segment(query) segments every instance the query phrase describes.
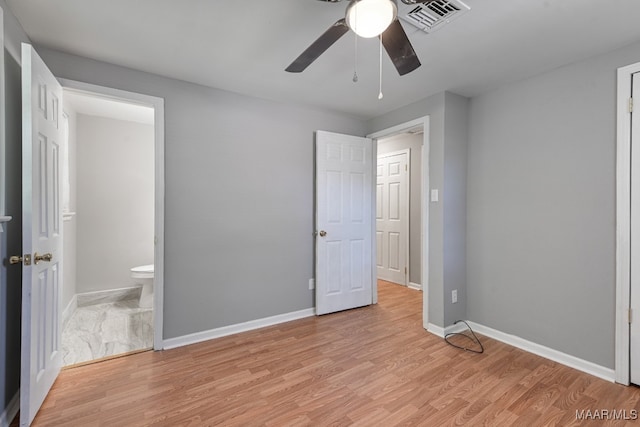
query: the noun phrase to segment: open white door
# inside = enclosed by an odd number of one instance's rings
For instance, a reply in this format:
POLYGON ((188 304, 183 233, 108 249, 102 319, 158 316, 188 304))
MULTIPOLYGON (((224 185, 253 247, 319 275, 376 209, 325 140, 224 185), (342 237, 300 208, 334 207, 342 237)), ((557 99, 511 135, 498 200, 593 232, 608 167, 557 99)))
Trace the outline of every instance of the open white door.
MULTIPOLYGON (((630 382, 640 386, 640 322, 638 318, 640 314, 640 149, 636 148, 640 145, 640 113, 633 111, 631 121, 632 128, 631 133, 632 137, 631 146, 631 257, 631 278, 630 301, 631 318, 630 331, 630 382)), ((633 97, 636 100, 640 100, 640 73, 635 73, 632 82, 633 97)))
POLYGON ((55 380, 62 366, 60 303, 62 240, 60 186, 60 170, 62 90, 58 82, 30 45, 22 44, 22 91, 23 149, 22 153, 23 193, 23 255, 21 377, 20 400, 20 426, 28 426, 33 420, 55 380))
POLYGON ((371 139, 318 131, 316 137, 316 225, 318 232, 316 238, 316 313, 319 315, 372 304, 372 209, 371 200, 373 187, 372 176, 372 143, 371 139))
POLYGON ((377 163, 376 202, 376 254, 377 278, 406 286, 408 285, 409 199, 409 174, 408 170, 409 158, 409 150, 403 152, 396 152, 378 155, 377 163))

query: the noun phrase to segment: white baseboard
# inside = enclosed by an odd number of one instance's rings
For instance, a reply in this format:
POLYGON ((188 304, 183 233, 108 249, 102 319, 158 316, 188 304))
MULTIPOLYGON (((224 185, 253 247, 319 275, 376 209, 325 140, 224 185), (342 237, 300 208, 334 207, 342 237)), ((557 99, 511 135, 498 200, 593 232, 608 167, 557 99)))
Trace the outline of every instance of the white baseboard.
POLYGON ((422 290, 422 286, 421 284, 417 284, 412 282, 409 282, 408 287, 412 289, 421 291, 422 290))
POLYGON ((429 323, 428 326, 427 331, 441 338, 444 338, 446 334, 463 331, 467 327, 462 323, 454 325, 451 325, 445 328, 429 323))
POLYGON ((15 417, 19 410, 20 402, 20 391, 18 390, 13 397, 5 409, 0 416, 0 427, 8 427, 15 417))
POLYGON ((77 306, 80 307, 105 303, 113 303, 125 300, 137 298, 139 297, 142 286, 140 283, 139 285, 95 291, 79 293, 75 295, 77 299, 77 306))
POLYGON ((315 308, 311 308, 302 310, 250 321, 191 334, 179 337, 166 339, 164 341, 164 348, 165 350, 179 347, 226 336, 257 329, 282 323, 307 317, 311 317, 315 315, 315 308))
MULTIPOLYGON (((514 335, 508 334, 480 324, 470 321, 466 321, 475 332, 504 343, 528 352, 595 376, 608 381, 615 382, 615 371, 613 370, 559 351, 524 339, 514 335)), ((466 325, 462 323, 451 325, 445 328, 429 323, 427 329, 427 331, 443 338, 446 334, 454 332, 461 332, 466 330, 466 325)))
POLYGON ((581 371, 611 382, 615 382, 615 371, 613 370, 562 352, 524 339, 514 335, 508 334, 474 322, 468 321, 474 332, 476 332, 501 342, 548 359, 564 365, 581 371))
POLYGON ((427 327, 427 331, 441 338, 444 338, 445 333, 443 327, 438 326, 431 323, 429 323, 427 327))

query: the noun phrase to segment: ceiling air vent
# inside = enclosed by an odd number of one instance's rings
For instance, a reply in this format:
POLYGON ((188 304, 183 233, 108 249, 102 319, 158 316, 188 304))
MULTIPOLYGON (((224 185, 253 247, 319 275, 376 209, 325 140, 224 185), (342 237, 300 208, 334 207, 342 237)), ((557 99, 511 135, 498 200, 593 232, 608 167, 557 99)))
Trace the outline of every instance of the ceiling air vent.
POLYGON ((428 33, 434 32, 465 13, 471 8, 459 0, 436 0, 427 4, 407 5, 403 3, 398 5, 399 7, 398 16, 405 21, 428 33))

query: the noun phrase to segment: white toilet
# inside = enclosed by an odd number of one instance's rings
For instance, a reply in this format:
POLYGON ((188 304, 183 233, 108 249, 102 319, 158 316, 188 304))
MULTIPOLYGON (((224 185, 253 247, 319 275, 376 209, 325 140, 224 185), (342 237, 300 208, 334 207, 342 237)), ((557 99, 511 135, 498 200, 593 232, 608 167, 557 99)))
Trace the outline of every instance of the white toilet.
POLYGON ((153 290, 154 268, 154 264, 150 265, 146 265, 135 267, 130 269, 132 278, 136 280, 136 282, 142 284, 142 289, 139 302, 139 308, 153 308, 153 290))

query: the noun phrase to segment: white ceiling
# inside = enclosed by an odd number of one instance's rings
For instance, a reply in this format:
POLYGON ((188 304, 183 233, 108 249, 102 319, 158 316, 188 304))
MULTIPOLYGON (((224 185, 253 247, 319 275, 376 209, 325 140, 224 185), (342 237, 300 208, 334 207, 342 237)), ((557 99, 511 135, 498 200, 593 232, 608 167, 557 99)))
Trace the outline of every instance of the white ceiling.
POLYGON ((378 102, 378 45, 375 39, 359 39, 359 83, 353 83, 354 41, 352 32, 344 36, 302 74, 291 74, 283 71, 307 46, 344 14, 347 2, 329 3, 313 0, 108 0, 6 0, 33 42, 51 48, 144 71, 263 98, 311 105, 343 112, 365 118, 373 117, 445 90, 471 97, 507 82, 515 81, 640 40, 640 0, 465 0, 472 10, 436 33, 426 34, 403 23, 423 66, 404 77, 399 77, 385 54, 383 74, 384 99, 378 102))

